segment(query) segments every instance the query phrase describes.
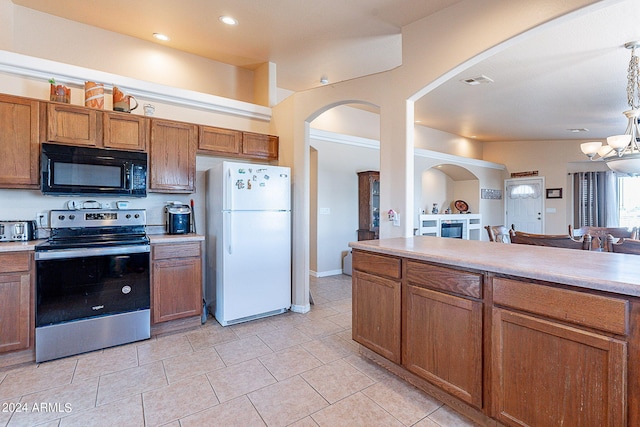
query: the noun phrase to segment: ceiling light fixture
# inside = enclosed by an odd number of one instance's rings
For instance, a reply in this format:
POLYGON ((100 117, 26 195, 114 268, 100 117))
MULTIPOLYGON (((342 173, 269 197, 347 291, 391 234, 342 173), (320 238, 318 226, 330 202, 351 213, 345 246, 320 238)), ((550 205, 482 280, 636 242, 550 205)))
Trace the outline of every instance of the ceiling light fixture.
POLYGON ((591 160, 603 160, 611 170, 620 174, 633 175, 640 175, 640 130, 638 126, 638 119, 640 115, 640 82, 639 59, 635 54, 635 49, 640 46, 640 42, 634 41, 625 44, 625 48, 631 49, 631 57, 628 68, 627 80, 627 100, 630 110, 622 112, 628 118, 628 124, 624 134, 607 137, 607 145, 603 146, 601 142, 587 142, 581 144, 581 151, 591 160))
POLYGON ((320 83, 323 85, 325 85, 329 83, 328 77, 326 76, 322 76, 320 79, 320 83))
POLYGON ((169 41, 169 37, 167 35, 160 33, 153 33, 153 37, 159 40, 164 41, 169 41))
POLYGON ((224 24, 233 26, 238 24, 238 21, 234 18, 230 16, 224 15, 222 16, 220 16, 219 19, 224 24))

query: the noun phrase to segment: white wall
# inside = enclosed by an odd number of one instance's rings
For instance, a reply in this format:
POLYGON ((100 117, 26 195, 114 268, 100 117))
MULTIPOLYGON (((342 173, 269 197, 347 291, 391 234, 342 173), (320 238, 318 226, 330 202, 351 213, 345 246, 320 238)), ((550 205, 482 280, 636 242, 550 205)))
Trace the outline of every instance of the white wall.
MULTIPOLYGON (((28 8, 11 4, 11 0, 0 0, 0 10, 11 8, 14 14, 6 15, 0 14, 0 28, 10 23, 13 27, 13 38, 0 37, 0 49, 103 71, 142 80, 250 102, 254 102, 254 76, 253 71, 232 66, 169 48, 160 44, 122 35, 33 10, 28 8)), ((103 82, 109 84, 116 82, 103 82)))
POLYGON ((309 262, 313 265, 315 260, 316 269, 311 273, 320 277, 333 274, 340 274, 342 270, 342 255, 349 250, 348 243, 357 240, 358 218, 358 182, 357 171, 379 170, 379 150, 374 148, 367 148, 318 140, 311 140, 312 147, 317 151, 317 167, 318 171, 317 182, 317 212, 311 211, 317 222, 317 236, 310 236, 310 247, 315 248, 316 259, 309 262))

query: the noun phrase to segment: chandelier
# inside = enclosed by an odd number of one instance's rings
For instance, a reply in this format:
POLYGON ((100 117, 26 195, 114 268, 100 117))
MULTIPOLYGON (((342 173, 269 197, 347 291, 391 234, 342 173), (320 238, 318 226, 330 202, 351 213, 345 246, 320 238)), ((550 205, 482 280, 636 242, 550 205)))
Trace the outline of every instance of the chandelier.
POLYGON ((626 48, 631 50, 631 59, 628 66, 627 99, 630 110, 622 112, 628 118, 628 124, 624 134, 607 137, 607 146, 599 142, 586 142, 581 144, 581 151, 591 160, 603 160, 611 170, 620 174, 635 175, 640 175, 640 130, 638 124, 638 120, 640 116, 640 82, 639 59, 635 54, 635 49, 640 47, 640 42, 635 41, 624 44, 626 48))

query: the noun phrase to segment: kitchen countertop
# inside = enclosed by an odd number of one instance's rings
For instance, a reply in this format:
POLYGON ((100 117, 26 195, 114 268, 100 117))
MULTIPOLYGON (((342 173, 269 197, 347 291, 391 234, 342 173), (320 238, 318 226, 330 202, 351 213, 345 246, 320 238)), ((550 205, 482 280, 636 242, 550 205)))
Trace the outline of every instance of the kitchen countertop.
POLYGON ((31 251, 35 250, 35 246, 40 243, 41 243, 47 240, 39 239, 41 240, 34 240, 23 242, 0 242, 0 252, 6 252, 27 251, 31 251))
POLYGON ((185 242, 204 241, 206 236, 193 233, 189 233, 187 234, 179 234, 175 235, 165 234, 149 234, 148 236, 151 244, 166 243, 178 243, 185 242))
POLYGON ((489 242, 425 236, 415 236, 407 238, 398 238, 353 242, 348 245, 356 249, 438 263, 457 267, 474 269, 563 284, 584 288, 633 296, 640 296, 640 255, 590 251, 516 244, 505 244, 489 242))
MULTIPOLYGON (((206 236, 193 233, 188 234, 175 235, 163 234, 149 234, 150 244, 173 243, 204 241, 206 236)), ((0 242, 0 253, 5 252, 27 251, 31 251, 35 250, 35 246, 46 241, 46 239, 40 239, 23 242, 0 242)))

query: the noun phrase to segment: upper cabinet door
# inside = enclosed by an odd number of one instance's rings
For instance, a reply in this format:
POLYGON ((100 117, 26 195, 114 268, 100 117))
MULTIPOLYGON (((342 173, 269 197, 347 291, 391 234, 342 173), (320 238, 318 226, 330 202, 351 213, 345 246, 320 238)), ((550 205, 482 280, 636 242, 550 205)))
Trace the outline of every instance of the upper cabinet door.
POLYGON ((101 130, 99 127, 98 116, 99 112, 93 109, 84 107, 58 103, 49 103, 47 113, 47 140, 53 142, 65 143, 74 145, 99 146, 101 142, 101 130))
POLYGON ((0 188, 37 188, 39 183, 39 153, 40 149, 39 140, 39 101, 5 95, 0 95, 0 165, 0 188))
POLYGON ((234 130, 207 126, 199 126, 198 150, 205 154, 238 155, 240 154, 242 139, 242 132, 234 130))
POLYGON ((103 127, 104 133, 103 142, 105 148, 110 148, 137 151, 145 151, 147 144, 147 134, 148 120, 143 116, 120 113, 103 112, 103 127))
POLYGON ((278 160, 279 139, 277 136, 267 135, 248 132, 243 132, 242 149, 242 154, 247 157, 260 158, 271 160, 278 160))
POLYGON ((179 193, 195 193, 195 174, 197 127, 191 124, 165 120, 153 119, 151 122, 149 164, 149 190, 156 192, 179 193))

